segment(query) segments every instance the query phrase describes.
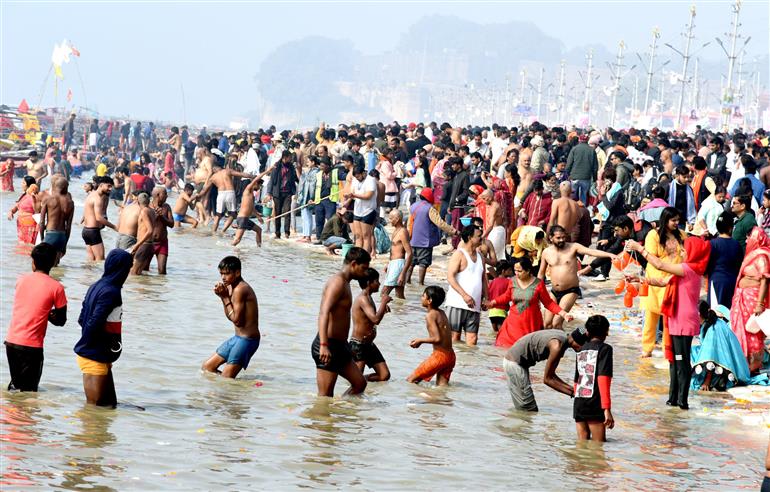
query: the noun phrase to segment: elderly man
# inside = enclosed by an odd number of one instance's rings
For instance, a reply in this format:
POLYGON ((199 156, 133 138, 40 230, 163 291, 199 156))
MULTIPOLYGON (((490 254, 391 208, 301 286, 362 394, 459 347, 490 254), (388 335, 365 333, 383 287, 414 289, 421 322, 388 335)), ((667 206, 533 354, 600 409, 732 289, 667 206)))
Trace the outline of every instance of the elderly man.
POLYGON ((549 156, 548 152, 545 148, 545 141, 541 135, 536 135, 531 139, 530 143, 533 148, 531 167, 536 174, 544 172, 549 172, 551 168, 549 161, 549 156))

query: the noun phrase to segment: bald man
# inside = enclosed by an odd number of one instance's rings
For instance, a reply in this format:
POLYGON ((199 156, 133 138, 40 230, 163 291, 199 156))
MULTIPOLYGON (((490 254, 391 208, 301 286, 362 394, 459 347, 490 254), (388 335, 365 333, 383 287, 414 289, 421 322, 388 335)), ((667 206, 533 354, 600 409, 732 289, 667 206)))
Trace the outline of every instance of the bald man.
POLYGON ((551 210, 550 219, 546 230, 550 230, 551 226, 558 225, 562 227, 567 231, 575 231, 579 215, 579 208, 577 202, 572 199, 572 187, 570 181, 566 181, 559 184, 560 198, 553 201, 551 210))
POLYGON ((503 212, 500 204, 494 201, 494 196, 491 190, 487 189, 479 197, 487 204, 486 215, 484 219, 484 226, 482 238, 491 242, 497 259, 505 259, 506 230, 503 221, 503 212))

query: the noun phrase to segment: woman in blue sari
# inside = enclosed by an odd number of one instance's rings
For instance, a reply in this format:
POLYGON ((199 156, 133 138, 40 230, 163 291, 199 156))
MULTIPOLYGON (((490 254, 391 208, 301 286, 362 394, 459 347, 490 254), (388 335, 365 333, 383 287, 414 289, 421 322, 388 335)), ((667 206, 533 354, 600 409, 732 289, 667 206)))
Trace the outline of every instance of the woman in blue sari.
POLYGON ((729 310, 722 305, 717 308, 718 313, 710 309, 709 304, 700 300, 699 311, 701 322, 700 345, 692 347, 691 356, 691 363, 693 367, 693 373, 691 381, 691 390, 708 390, 725 391, 733 386, 748 384, 750 379, 749 367, 738 340, 729 325, 729 310))

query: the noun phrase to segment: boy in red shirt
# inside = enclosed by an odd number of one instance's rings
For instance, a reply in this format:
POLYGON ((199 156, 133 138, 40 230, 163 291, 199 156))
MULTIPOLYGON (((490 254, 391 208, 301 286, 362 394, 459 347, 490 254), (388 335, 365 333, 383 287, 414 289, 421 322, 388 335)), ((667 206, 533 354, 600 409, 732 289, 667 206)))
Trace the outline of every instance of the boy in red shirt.
POLYGON ((22 276, 17 280, 11 323, 5 341, 8 364, 11 376, 8 390, 37 391, 43 368, 43 343, 49 321, 56 326, 63 326, 66 321, 66 313, 67 301, 62 284, 48 275, 56 260, 57 252, 55 246, 45 243, 41 243, 34 247, 31 252, 33 273, 22 276))
MULTIPOLYGON (((499 260, 495 266, 497 277, 490 282, 488 289, 488 295, 490 299, 494 299, 503 294, 510 289, 511 283, 511 278, 513 275, 513 265, 506 260, 499 260)), ((497 333, 505 320, 508 309, 508 305, 503 306, 498 306, 489 309, 489 316, 492 327, 495 333, 497 333)))

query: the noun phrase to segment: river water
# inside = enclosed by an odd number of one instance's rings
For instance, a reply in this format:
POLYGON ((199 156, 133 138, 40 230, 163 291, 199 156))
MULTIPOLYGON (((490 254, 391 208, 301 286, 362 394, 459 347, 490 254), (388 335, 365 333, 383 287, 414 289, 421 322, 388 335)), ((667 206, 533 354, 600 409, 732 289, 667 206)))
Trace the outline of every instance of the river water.
MULTIPOLYGON (((404 379, 429 353, 431 348, 410 349, 408 340, 426 333, 417 288, 408 289, 406 302, 396 302, 380 327, 377 343, 391 367, 392 381, 370 384, 363 398, 323 400, 315 396, 315 369, 310 353, 322 286, 341 261, 268 240, 262 249, 255 248, 249 232, 237 252, 243 261, 243 276, 255 288, 260 304, 262 343, 246 372, 235 382, 200 373, 199 366, 233 330, 212 290, 218 279, 217 262, 233 251, 225 238, 190 230, 170 231, 169 275, 151 275, 129 279, 124 288, 123 354, 113 367, 119 401, 136 405, 110 410, 85 406, 81 378, 72 349, 80 334, 77 318, 85 291, 101 274, 101 265, 88 264, 79 226, 75 226, 63 264, 51 273, 64 284, 69 300, 68 323, 63 327, 49 326, 40 393, 12 394, 2 389, 2 489, 8 490, 22 487, 101 490, 354 488, 359 489, 609 489, 757 489, 762 473, 768 428, 762 423, 747 424, 725 411, 716 418, 707 410, 734 405, 727 395, 692 395, 690 413, 666 407, 668 372, 638 359, 639 339, 627 327, 635 322, 621 315, 620 300, 588 287, 578 315, 592 302, 614 320, 608 343, 614 346, 613 413, 617 423, 604 446, 576 445, 571 400, 542 385, 542 366, 533 370, 534 388, 541 413, 525 414, 514 411, 501 370, 501 351, 493 347, 489 324, 483 322, 479 348, 457 347, 458 362, 449 388, 409 385, 404 379)), ((29 259, 17 252, 14 222, 3 220, 0 319, 3 337, 9 322, 15 278, 29 270, 29 259)), ((570 350, 561 364, 560 375, 569 381, 574 371, 574 354, 570 350)), ((83 191, 75 180, 76 223, 82 214, 83 191)), ((1 198, 3 217, 17 195, 5 193, 1 198)), ((0 386, 8 384, 7 362, 2 356, 0 386)), ((113 246, 115 234, 105 232, 105 244, 113 246)), ((108 216, 114 220, 118 213, 111 203, 108 216)), ((337 395, 347 387, 340 379, 337 395)))

